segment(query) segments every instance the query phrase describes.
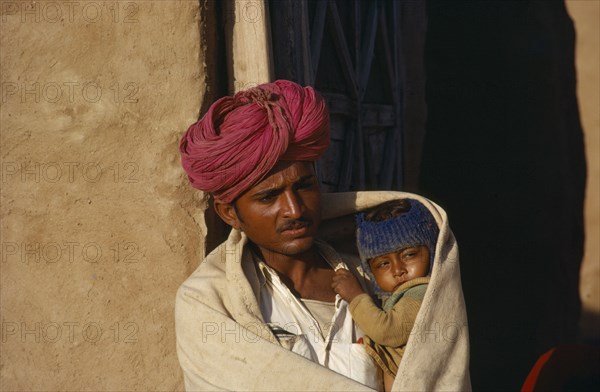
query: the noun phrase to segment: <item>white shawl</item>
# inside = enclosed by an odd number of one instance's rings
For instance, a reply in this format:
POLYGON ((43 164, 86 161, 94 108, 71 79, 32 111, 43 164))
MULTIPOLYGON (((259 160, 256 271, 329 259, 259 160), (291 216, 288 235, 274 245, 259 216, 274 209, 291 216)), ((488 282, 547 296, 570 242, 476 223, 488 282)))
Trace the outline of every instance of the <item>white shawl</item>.
MULTIPOLYGON (((268 327, 264 325, 257 300, 259 289, 258 280, 248 252, 243 250, 247 239, 243 233, 232 229, 229 239, 209 255, 178 290, 176 302, 176 328, 178 357, 183 371, 187 390, 309 391, 369 391, 367 387, 308 360, 280 346, 268 327)), ((348 243, 354 229, 352 216, 356 212, 392 199, 403 198, 417 199, 430 209, 440 228, 431 280, 403 356, 393 388, 394 391, 430 391, 437 390, 460 391, 470 390, 469 365, 469 345, 467 319, 461 285, 457 244, 448 224, 446 212, 434 203, 418 195, 401 192, 382 191, 378 192, 353 192, 322 195, 322 234, 340 253, 352 271, 360 273, 358 257, 342 253, 352 251, 353 243, 348 243)))

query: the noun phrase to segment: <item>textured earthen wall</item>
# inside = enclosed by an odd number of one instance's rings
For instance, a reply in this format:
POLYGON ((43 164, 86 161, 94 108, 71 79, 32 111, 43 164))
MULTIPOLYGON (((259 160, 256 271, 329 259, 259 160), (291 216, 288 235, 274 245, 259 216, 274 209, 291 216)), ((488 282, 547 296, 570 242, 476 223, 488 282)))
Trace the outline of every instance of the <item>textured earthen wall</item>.
POLYGON ((200 203, 188 185, 178 162, 178 139, 188 124, 196 119, 205 88, 200 47, 199 1, 77 1, 0 1, 1 145, 2 176, 1 213, 2 222, 1 301, 2 340, 0 390, 171 390, 183 388, 181 372, 176 358, 173 316, 174 297, 178 286, 197 265, 200 252, 200 203))

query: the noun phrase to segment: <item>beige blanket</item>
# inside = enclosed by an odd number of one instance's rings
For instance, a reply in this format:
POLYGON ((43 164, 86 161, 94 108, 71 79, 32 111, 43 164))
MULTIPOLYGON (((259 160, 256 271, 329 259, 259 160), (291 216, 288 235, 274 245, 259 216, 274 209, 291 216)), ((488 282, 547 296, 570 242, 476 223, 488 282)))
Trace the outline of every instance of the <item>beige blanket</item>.
MULTIPOLYGON (((269 329, 263 322, 257 299, 258 281, 248 253, 242 250, 247 240, 244 234, 233 229, 228 240, 209 255, 179 289, 176 301, 176 319, 177 351, 188 391, 205 390, 306 391, 361 391, 370 389, 281 347, 269 329)), ((383 192, 354 192, 323 195, 322 209, 323 213, 322 236, 340 252, 351 270, 361 273, 352 238, 354 229, 352 216, 356 211, 371 207, 391 199, 407 197, 417 199, 429 208, 440 226, 440 230, 431 281, 410 337, 393 387, 393 391, 430 391, 437 390, 460 391, 470 390, 468 326, 460 279, 458 248, 443 209, 423 197, 408 193, 387 191, 383 192)))

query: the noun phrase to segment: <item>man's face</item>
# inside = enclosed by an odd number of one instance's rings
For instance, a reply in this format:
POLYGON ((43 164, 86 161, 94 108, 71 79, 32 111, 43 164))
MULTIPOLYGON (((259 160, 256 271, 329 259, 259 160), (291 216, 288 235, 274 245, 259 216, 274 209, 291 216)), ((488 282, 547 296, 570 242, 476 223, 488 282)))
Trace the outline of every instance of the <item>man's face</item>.
POLYGON ((399 251, 382 255, 369 260, 369 265, 377 283, 383 291, 391 293, 395 291, 401 285, 406 282, 413 279, 426 276, 429 270, 429 249, 425 246, 418 246, 405 248, 399 251))
POLYGON ((311 162, 280 162, 271 171, 265 179, 242 194, 234 203, 226 214, 227 218, 218 210, 219 214, 233 227, 241 229, 255 245, 259 248, 266 260, 270 257, 276 257, 280 255, 291 256, 299 255, 311 249, 316 231, 320 222, 320 192, 317 180, 311 162))

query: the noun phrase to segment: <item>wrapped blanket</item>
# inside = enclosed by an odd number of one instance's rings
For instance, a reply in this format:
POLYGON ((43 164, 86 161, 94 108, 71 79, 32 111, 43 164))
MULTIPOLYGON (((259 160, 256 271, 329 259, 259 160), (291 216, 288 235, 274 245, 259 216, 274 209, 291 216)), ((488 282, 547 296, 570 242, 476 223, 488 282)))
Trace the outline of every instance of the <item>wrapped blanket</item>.
MULTIPOLYGON (((245 234, 233 229, 228 239, 205 259, 198 268, 182 285, 177 293, 176 312, 177 351, 188 391, 204 390, 313 391, 337 390, 352 391, 371 390, 365 386, 306 359, 280 346, 272 332, 263 322, 257 299, 259 290, 257 277, 249 252, 244 251, 245 234)), ((421 201, 432 213, 440 228, 431 280, 405 350, 393 387, 394 391, 470 390, 469 365, 469 345, 467 319, 460 278, 458 248, 444 211, 434 203, 420 196, 408 193, 386 191, 382 192, 356 192, 323 194, 321 235, 341 254, 349 268, 358 275, 362 273, 353 240, 354 228, 352 223, 354 213, 392 199, 411 198, 421 201)))

